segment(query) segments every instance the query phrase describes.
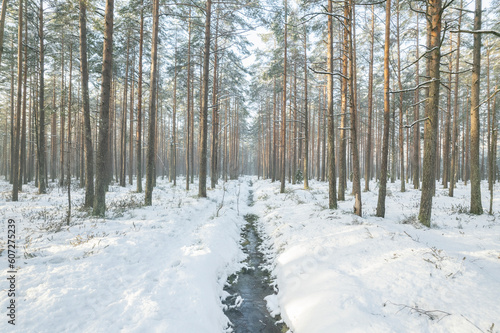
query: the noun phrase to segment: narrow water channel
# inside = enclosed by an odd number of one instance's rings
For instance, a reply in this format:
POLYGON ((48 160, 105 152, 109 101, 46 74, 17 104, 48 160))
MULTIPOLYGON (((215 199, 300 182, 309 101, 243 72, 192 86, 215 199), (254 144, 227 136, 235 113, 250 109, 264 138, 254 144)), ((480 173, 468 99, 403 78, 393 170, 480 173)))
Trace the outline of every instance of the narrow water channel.
MULTIPOLYGON (((228 286, 224 289, 232 295, 225 300, 225 304, 229 307, 225 313, 231 321, 234 332, 239 333, 283 333, 288 331, 288 328, 282 323, 277 324, 275 319, 269 314, 266 305, 265 297, 274 293, 270 279, 269 273, 260 267, 264 262, 263 254, 258 250, 261 243, 257 230, 256 224, 259 217, 253 214, 248 214, 244 216, 247 223, 242 231, 243 247, 243 251, 249 255, 246 261, 246 267, 228 279, 228 286), (239 302, 240 306, 233 306, 239 302)), ((253 206, 253 192, 250 190, 248 201, 249 206, 253 206)))

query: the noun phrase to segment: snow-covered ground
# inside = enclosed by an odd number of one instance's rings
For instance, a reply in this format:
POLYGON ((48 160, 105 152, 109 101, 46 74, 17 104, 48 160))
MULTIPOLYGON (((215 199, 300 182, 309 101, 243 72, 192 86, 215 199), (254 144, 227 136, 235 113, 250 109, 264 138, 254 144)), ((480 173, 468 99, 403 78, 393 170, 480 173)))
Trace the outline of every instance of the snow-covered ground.
MULTIPOLYGON (((271 268, 276 277, 280 293, 269 302, 275 311, 281 310, 282 317, 294 333, 311 332, 500 332, 500 187, 495 188, 494 215, 472 216, 466 213, 469 203, 470 187, 459 185, 454 198, 449 198, 446 191, 439 184, 433 206, 432 229, 422 227, 416 222, 421 192, 412 189, 405 193, 399 192, 400 183, 389 184, 385 219, 375 217, 378 189, 372 182, 372 192, 362 192, 364 218, 352 216, 353 196, 347 196, 345 202, 339 202, 339 210, 327 210, 327 184, 313 181, 310 191, 303 191, 302 185, 288 186, 285 194, 279 194, 279 183, 260 181, 254 183, 255 211, 260 217, 261 232, 267 235, 263 246, 268 256, 275 259, 271 268)), ((483 187, 483 206, 489 207, 489 195, 483 187)))
MULTIPOLYGON (((466 214, 470 188, 459 185, 454 198, 447 197, 447 191, 438 186, 433 208, 433 224, 431 230, 416 223, 420 192, 412 189, 405 193, 399 193, 399 184, 389 184, 385 219, 374 217, 378 190, 372 182, 372 192, 362 192, 364 218, 352 215, 353 200, 350 196, 333 211, 327 209, 327 184, 312 181, 310 191, 304 191, 301 185, 287 185, 286 193, 279 194, 279 183, 244 177, 208 191, 208 199, 198 199, 196 182, 188 193, 181 178, 176 188, 159 179, 153 194, 153 207, 142 207, 144 195, 133 192, 135 187, 124 188, 113 186, 107 196, 108 211, 106 219, 96 219, 80 209, 84 191, 75 187, 72 194, 74 215, 70 226, 65 225, 67 203, 66 192, 51 184, 49 195, 37 195, 33 186, 24 186, 17 203, 10 202, 11 185, 0 180, 0 249, 5 249, 8 218, 15 219, 17 226, 17 324, 14 330, 7 322, 7 256, 4 250, 0 256, 1 280, 0 315, 0 332, 180 332, 185 333, 224 332, 229 325, 220 300, 228 295, 223 289, 227 277, 240 269, 245 256, 240 247, 240 235, 244 213, 258 214, 262 245, 279 290, 278 295, 267 297, 268 305, 274 313, 279 313, 294 333, 339 332, 500 332, 500 186, 495 189, 494 215, 473 216, 466 214), (251 189, 256 204, 249 208, 246 201, 251 189)), ((489 197, 487 191, 483 188, 483 206, 487 208, 489 197)))
MULTIPOLYGON (((227 276, 241 268, 240 261, 246 257, 239 248, 240 228, 245 222, 238 209, 245 205, 247 183, 234 181, 209 191, 207 200, 197 198, 197 183, 188 193, 183 189, 184 183, 180 178, 177 189, 159 179, 153 194, 153 207, 142 207, 144 194, 134 193, 135 187, 121 188, 113 185, 107 195, 108 215, 106 220, 93 218, 78 209, 83 200, 83 191, 75 188, 73 192, 75 216, 70 227, 64 225, 67 205, 66 193, 55 187, 46 195, 37 195, 33 186, 25 186, 17 204, 9 201, 11 185, 3 181, 0 185, 0 248, 5 249, 7 230, 7 219, 12 218, 17 222, 17 311, 15 332, 47 332, 220 332, 229 325, 220 300, 225 294, 223 289, 227 276)), ((0 258, 1 265, 0 332, 11 332, 13 328, 7 322, 7 257, 4 251, 0 258)))

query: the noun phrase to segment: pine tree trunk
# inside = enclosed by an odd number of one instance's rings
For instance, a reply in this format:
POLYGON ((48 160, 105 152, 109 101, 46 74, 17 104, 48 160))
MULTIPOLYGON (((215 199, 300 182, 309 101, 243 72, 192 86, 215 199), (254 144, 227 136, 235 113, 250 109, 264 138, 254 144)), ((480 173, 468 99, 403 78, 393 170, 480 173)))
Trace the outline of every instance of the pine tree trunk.
MULTIPOLYGON (((405 176, 404 145, 404 139, 403 116, 403 95, 402 91, 399 95, 399 142, 400 164, 400 179, 401 183, 400 188, 401 192, 405 192, 405 176)), ((399 0, 397 0, 396 6, 397 8, 397 43, 398 51, 397 49, 398 75, 398 87, 401 91, 403 88, 401 80, 401 67, 400 44, 400 25, 399 21, 400 13, 400 4, 399 0)))
POLYGON ((150 97, 149 108, 150 112, 149 116, 148 133, 146 160, 146 177, 145 200, 145 206, 152 206, 152 196, 155 174, 155 144, 156 134, 157 90, 158 60, 158 54, 157 50, 158 44, 159 14, 159 0, 153 0, 153 20, 152 41, 151 54, 150 97))
POLYGON ((80 0, 80 14, 79 18, 80 28, 80 61, 82 96, 82 109, 84 121, 84 139, 85 161, 85 192, 84 207, 92 207, 94 200, 94 170, 93 151, 91 127, 89 92, 88 82, 89 78, 87 56, 87 28, 86 24, 87 20, 86 7, 86 0, 80 0))
MULTIPOLYGON (((477 32, 474 36, 473 60, 471 93, 471 122, 470 133, 471 137, 470 148, 471 191, 471 199, 470 214, 482 214, 483 210, 481 200, 479 153, 480 126, 479 111, 480 70, 481 50, 481 34, 477 32)), ((482 5, 481 0, 475 0, 474 30, 481 30, 481 25, 482 5)))
POLYGON ((108 163, 109 129, 109 116, 112 72, 113 48, 113 22, 114 0, 106 0, 105 17, 105 27, 103 53, 102 78, 100 105, 100 121, 98 141, 98 146, 96 160, 96 183, 93 212, 94 215, 104 217, 106 208, 105 201, 105 194, 109 180, 109 171, 106 165, 108 163))
POLYGON ((365 159, 365 186, 364 190, 369 192, 369 183, 371 179, 371 172, 373 152, 372 151, 372 130, 373 108, 373 73, 374 53, 375 17, 374 9, 374 5, 371 6, 372 12, 371 29, 370 60, 369 64, 368 83, 368 110, 367 139, 365 159))
POLYGON ((12 201, 18 201, 19 184, 19 155, 20 135, 22 98, 22 64, 23 59, 22 52, 22 48, 23 40, 22 42, 23 28, 23 0, 19 0, 18 17, 18 53, 17 94, 16 113, 15 120, 13 157, 12 168, 12 182, 13 186, 12 197, 12 201))
POLYGON ((287 36, 288 32, 287 13, 288 8, 287 4, 287 0, 284 0, 285 21, 284 34, 284 54, 283 77, 283 82, 282 103, 281 132, 281 160, 280 181, 281 179, 280 194, 285 192, 286 154, 286 118, 287 82, 287 36))
POLYGON ((309 189, 309 182, 308 184, 309 176, 309 124, 308 101, 308 90, 307 55, 307 29, 308 28, 304 27, 304 133, 303 156, 303 169, 304 189, 309 189))
POLYGON ((141 0, 140 21, 140 29, 139 52, 138 77, 138 92, 137 115, 137 121, 136 144, 136 158, 137 180, 137 192, 142 194, 142 136, 142 93, 142 80, 143 74, 142 70, 143 66, 143 50, 144 28, 144 21, 143 0, 141 0))
MULTIPOLYGON (((414 189, 419 189, 420 187, 420 126, 419 120, 420 116, 419 105, 420 107, 419 93, 419 89, 417 88, 414 93, 414 121, 418 122, 413 126, 413 145, 412 168, 412 173, 413 183, 414 189)), ((417 16, 416 44, 416 58, 419 59, 419 21, 417 16)), ((416 63, 416 85, 418 88, 420 79, 419 60, 416 63)))
MULTIPOLYGON (((329 209, 337 209, 336 177, 335 145, 334 117, 333 108, 333 75, 327 75, 327 96, 328 102, 327 106, 328 120, 328 171, 329 193, 329 209)), ((328 38, 327 45, 328 49, 327 58, 327 69, 329 73, 333 73, 333 18, 330 14, 328 17, 328 38)), ((328 0, 328 12, 333 14, 332 2, 328 0)), ((340 178, 338 182, 343 182, 340 178)))
POLYGON ((424 129, 424 154, 423 165, 422 188, 419 217, 419 221, 426 226, 430 227, 431 214, 432 208, 432 199, 435 191, 436 151, 436 146, 438 123, 440 76, 440 62, 441 56, 440 52, 441 38, 441 23, 442 5, 441 0, 430 0, 427 7, 430 39, 429 48, 433 50, 428 54, 428 67, 429 79, 428 98, 426 104, 426 119, 424 129))
POLYGON ((380 180, 376 216, 381 217, 385 217, 385 204, 387 184, 388 163, 389 143, 390 112, 390 79, 389 64, 390 42, 390 29, 391 1, 387 0, 386 5, 385 34, 384 57, 384 115, 383 138, 382 157, 380 175, 380 180))

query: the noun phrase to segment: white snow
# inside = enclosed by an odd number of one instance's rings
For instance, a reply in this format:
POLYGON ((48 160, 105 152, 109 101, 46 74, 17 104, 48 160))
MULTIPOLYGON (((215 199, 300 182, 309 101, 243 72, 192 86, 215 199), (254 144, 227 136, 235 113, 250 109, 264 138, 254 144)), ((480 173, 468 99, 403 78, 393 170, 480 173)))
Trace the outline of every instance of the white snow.
MULTIPOLYGON (((411 189, 404 193, 399 192, 400 183, 389 184, 390 193, 386 202, 386 219, 375 217, 378 190, 372 182, 372 192, 362 192, 364 218, 352 215, 353 197, 348 195, 345 202, 339 202, 339 210, 328 210, 327 184, 313 181, 308 192, 302 189, 303 185, 287 185, 286 193, 279 194, 279 183, 259 181, 254 184, 256 202, 254 208, 260 219, 261 232, 268 235, 263 244, 268 256, 276 259, 270 268, 277 277, 279 307, 283 318, 293 332, 486 332, 494 325, 492 332, 500 332, 500 225, 498 221, 498 199, 494 202, 495 215, 471 216, 457 211, 467 210, 470 187, 459 185, 454 198, 449 198, 446 190, 437 184, 437 195, 434 199, 431 229, 420 226, 416 221, 421 191, 411 189)), ((488 208, 489 196, 483 187, 483 205, 488 208)), ((498 186, 494 191, 500 197, 498 186)))
MULTIPOLYGON (((135 187, 112 187, 106 198, 108 206, 107 219, 98 219, 81 210, 84 190, 73 188, 73 219, 70 226, 65 225, 67 203, 66 192, 52 184, 49 195, 38 195, 33 185, 25 185, 17 203, 9 201, 11 185, 0 180, 0 249, 6 249, 7 219, 14 218, 17 224, 17 313, 15 330, 8 324, 6 315, 7 259, 5 250, 0 256, 1 265, 0 332, 225 332, 229 324, 221 300, 228 295, 223 289, 228 276, 242 268, 245 256, 240 247, 240 229, 245 223, 242 215, 251 213, 259 215, 258 227, 263 241, 262 247, 275 281, 276 295, 266 296, 267 306, 273 315, 280 314, 293 333, 338 332, 488 332, 500 332, 500 187, 495 187, 494 215, 471 216, 467 212, 470 187, 459 185, 451 199, 440 184, 433 202, 432 228, 421 227, 416 220, 421 192, 411 189, 404 193, 399 192, 399 183, 389 184, 385 219, 375 217, 378 189, 373 181, 371 192, 363 192, 363 218, 352 215, 353 198, 348 194, 337 210, 327 210, 327 183, 311 181, 308 192, 299 185, 287 185, 286 193, 279 194, 279 183, 247 177, 230 182, 208 191, 208 199, 198 199, 196 182, 187 193, 181 178, 177 187, 159 179, 153 194, 153 207, 143 207, 144 194, 135 193, 135 187), (250 207, 245 204, 250 188, 254 193, 255 206, 250 207)), ((488 208, 489 196, 483 183, 483 207, 488 208)))
MULTIPOLYGON (((106 198, 109 209, 106 220, 91 218, 79 210, 70 227, 63 225, 60 231, 54 232, 64 220, 66 212, 66 194, 55 188, 47 195, 38 195, 33 187, 25 186, 18 203, 6 202, 11 186, 2 181, 0 247, 5 248, 7 218, 14 218, 17 223, 17 309, 16 328, 18 332, 219 332, 229 325, 219 298, 226 296, 223 289, 227 276, 240 269, 240 261, 246 257, 239 247, 241 225, 245 222, 242 216, 238 216, 237 207, 238 193, 245 184, 231 182, 225 185, 224 203, 221 208, 223 188, 219 186, 208 193, 208 199, 197 199, 197 184, 192 185, 189 192, 184 191, 181 179, 177 188, 161 180, 153 191, 153 207, 126 208, 143 202, 144 194, 133 193, 134 188, 112 187, 106 198)), ((2 270, 0 306, 1 310, 0 332, 12 331, 6 319, 7 298, 6 293, 7 259, 5 253, 0 258, 2 270)), ((73 192, 75 211, 83 199, 83 190, 73 192)))

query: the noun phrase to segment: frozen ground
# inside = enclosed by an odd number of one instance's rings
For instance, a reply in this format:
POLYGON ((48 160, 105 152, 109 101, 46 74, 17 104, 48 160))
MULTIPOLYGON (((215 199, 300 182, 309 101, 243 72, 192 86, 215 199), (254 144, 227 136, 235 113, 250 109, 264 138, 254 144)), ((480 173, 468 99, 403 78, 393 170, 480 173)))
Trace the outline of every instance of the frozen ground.
MULTIPOLYGON (((353 203, 351 195, 334 211, 327 210, 327 184, 312 181, 310 192, 302 190, 302 185, 288 186, 285 194, 279 194, 279 184, 266 181, 259 181, 254 184, 255 213, 261 216, 261 231, 268 236, 264 242, 267 255, 275 259, 271 268, 276 277, 280 293, 271 302, 293 332, 500 332, 500 199, 494 201, 495 215, 470 216, 467 212, 470 188, 459 185, 454 198, 447 197, 447 191, 438 185, 433 207, 432 229, 421 227, 416 221, 420 196, 420 191, 399 192, 399 183, 389 185, 385 219, 375 217, 378 190, 372 182, 372 191, 362 193, 364 217, 360 218, 351 214, 353 203)), ((489 196, 483 187, 483 205, 488 208, 489 196)), ((500 198, 499 187, 494 193, 500 198)))
MULTIPOLYGON (((224 332, 229 325, 220 299, 228 295, 223 289, 228 276, 241 269, 245 256, 240 247, 240 232, 245 223, 243 215, 250 213, 260 216, 258 224, 263 243, 262 248, 270 263, 268 268, 276 278, 278 295, 266 298, 273 313, 279 313, 294 333, 337 332, 500 332, 500 200, 494 203, 495 215, 471 216, 467 214, 469 187, 458 186, 455 198, 448 198, 440 185, 434 202, 432 229, 422 228, 416 222, 420 192, 413 190, 400 194, 398 184, 389 184, 386 219, 374 217, 378 190, 372 182, 372 192, 362 192, 364 218, 351 215, 353 202, 349 195, 336 211, 327 210, 327 184, 312 181, 310 191, 301 190, 302 185, 287 185, 286 193, 279 195, 279 184, 247 177, 208 191, 208 199, 197 199, 197 183, 187 193, 181 185, 174 189, 168 182, 158 180, 158 187, 153 191, 153 207, 142 207, 143 194, 134 193, 135 188, 112 187, 107 196, 109 210, 106 219, 97 219, 78 209, 83 199, 83 191, 73 188, 74 216, 70 226, 65 225, 66 193, 54 186, 48 195, 39 196, 33 186, 25 186, 18 203, 9 202, 11 185, 0 180, 0 249, 5 249, 8 218, 15 218, 17 225, 17 304, 16 331, 8 325, 6 315, 7 260, 5 251, 0 256, 1 267, 0 332, 224 332), (245 205, 252 179, 255 204, 252 208, 245 205)), ((488 192, 483 188, 483 206, 488 207, 488 192)), ((500 187, 494 192, 500 199, 500 187)))
MULTIPOLYGON (((54 187, 48 195, 39 196, 33 187, 25 186, 18 203, 6 202, 11 186, 2 180, 0 206, 0 248, 5 248, 7 218, 14 218, 17 223, 17 332, 183 332, 221 332, 228 324, 220 299, 225 294, 223 287, 228 275, 240 269, 244 255, 239 247, 240 228, 245 222, 238 210, 245 202, 246 182, 231 182, 225 185, 225 193, 221 186, 208 192, 209 199, 197 199, 197 183, 188 193, 180 186, 175 188, 159 179, 158 187, 153 191, 153 207, 142 207, 144 194, 133 193, 134 188, 113 186, 107 196, 109 211, 106 220, 89 217, 86 212, 76 211, 71 226, 61 225, 66 213, 66 193, 54 187)), ((1 311, 0 332, 10 332, 12 328, 7 324, 6 315, 7 298, 6 293, 7 260, 5 252, 0 257, 2 272, 0 305, 1 311)), ((73 195, 75 208, 82 205, 83 191, 78 190, 73 195)))

